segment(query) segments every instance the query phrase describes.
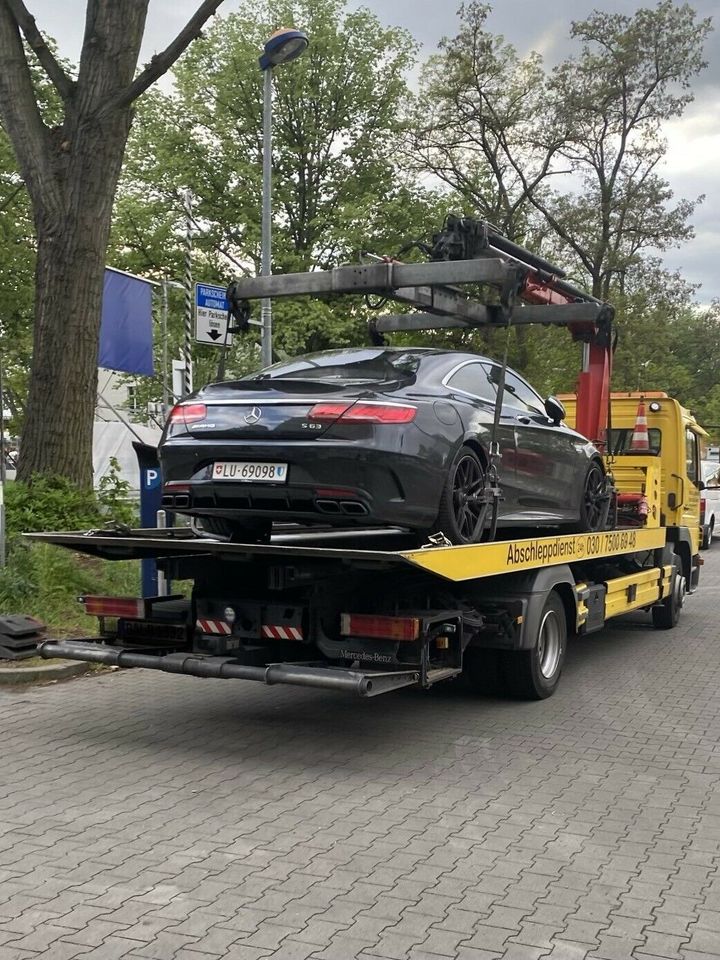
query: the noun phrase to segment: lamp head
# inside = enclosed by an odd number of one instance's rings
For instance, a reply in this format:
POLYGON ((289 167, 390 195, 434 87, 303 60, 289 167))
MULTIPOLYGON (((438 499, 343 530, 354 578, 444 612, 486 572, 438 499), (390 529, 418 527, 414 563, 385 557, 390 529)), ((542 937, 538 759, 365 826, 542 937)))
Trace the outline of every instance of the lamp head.
POLYGON ((264 46, 264 52, 259 59, 260 70, 271 69, 275 66, 289 62, 301 56, 307 48, 309 43, 307 35, 302 31, 291 28, 279 28, 268 40, 264 46))

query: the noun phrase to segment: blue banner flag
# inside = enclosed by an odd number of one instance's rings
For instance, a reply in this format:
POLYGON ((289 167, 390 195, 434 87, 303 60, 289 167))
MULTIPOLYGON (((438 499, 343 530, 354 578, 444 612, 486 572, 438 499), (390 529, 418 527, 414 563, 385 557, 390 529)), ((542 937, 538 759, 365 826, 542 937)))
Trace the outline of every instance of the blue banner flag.
POLYGON ((106 268, 105 272, 98 360, 98 366, 113 370, 150 376, 154 375, 152 332, 152 285, 148 281, 106 268))

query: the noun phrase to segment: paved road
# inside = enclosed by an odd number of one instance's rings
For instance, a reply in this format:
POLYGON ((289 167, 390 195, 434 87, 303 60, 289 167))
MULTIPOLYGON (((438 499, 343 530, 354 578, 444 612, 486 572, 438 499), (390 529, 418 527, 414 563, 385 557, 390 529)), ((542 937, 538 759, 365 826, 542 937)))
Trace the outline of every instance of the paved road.
POLYGON ((720 544, 715 545, 705 569, 704 589, 689 600, 677 630, 657 633, 637 618, 574 644, 560 691, 548 702, 525 704, 475 698, 457 686, 396 694, 369 703, 323 692, 120 671, 29 691, 0 693, 0 960, 114 960, 118 958, 273 960, 405 960, 491 960, 673 958, 704 960, 720 956, 720 640, 717 622, 720 544))

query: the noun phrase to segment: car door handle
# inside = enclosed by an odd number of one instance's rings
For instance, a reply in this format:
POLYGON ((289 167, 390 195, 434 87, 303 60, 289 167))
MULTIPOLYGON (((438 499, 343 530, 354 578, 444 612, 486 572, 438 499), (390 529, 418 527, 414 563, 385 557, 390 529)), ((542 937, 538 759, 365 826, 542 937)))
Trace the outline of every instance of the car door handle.
POLYGON ((531 420, 529 417, 520 415, 522 416, 516 416, 516 420, 521 423, 527 425, 531 424, 531 420))

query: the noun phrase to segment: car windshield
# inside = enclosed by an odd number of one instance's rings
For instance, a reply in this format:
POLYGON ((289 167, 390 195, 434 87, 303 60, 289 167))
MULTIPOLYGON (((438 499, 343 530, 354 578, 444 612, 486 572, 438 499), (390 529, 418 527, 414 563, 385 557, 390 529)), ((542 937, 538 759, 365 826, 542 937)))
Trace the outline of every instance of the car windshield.
POLYGON ((367 350, 338 350, 311 354, 291 361, 275 364, 250 378, 255 380, 278 379, 295 379, 349 382, 385 382, 411 379, 416 375, 422 354, 417 351, 367 350))

